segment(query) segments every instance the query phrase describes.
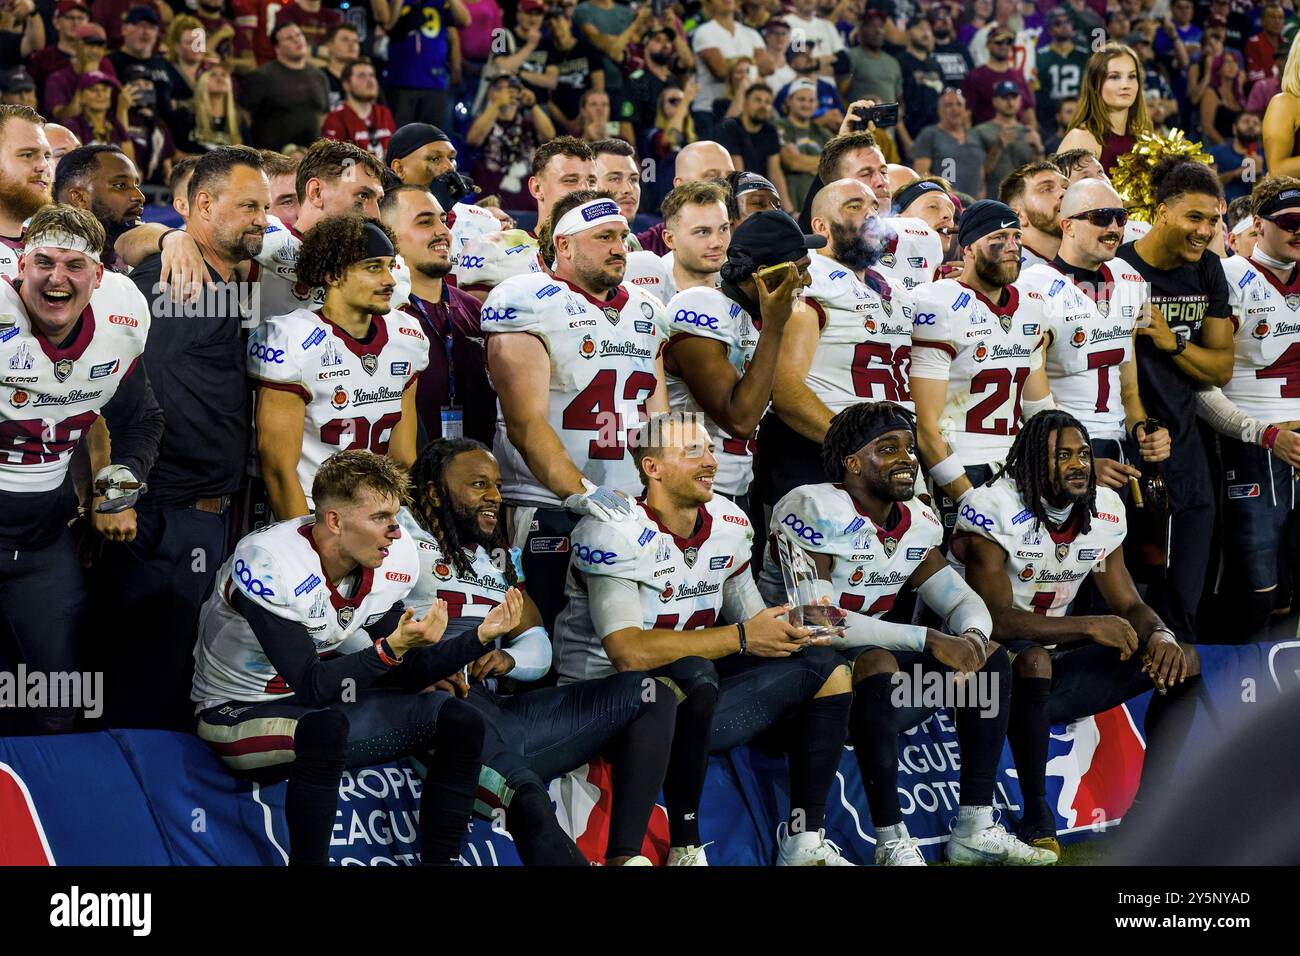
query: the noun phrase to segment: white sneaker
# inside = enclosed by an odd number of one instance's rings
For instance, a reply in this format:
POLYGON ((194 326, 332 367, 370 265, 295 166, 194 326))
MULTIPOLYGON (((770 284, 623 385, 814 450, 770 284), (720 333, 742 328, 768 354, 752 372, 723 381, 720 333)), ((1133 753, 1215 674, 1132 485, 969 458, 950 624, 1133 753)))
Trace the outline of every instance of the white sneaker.
POLYGON ((919 844, 916 839, 909 837, 899 839, 879 844, 875 850, 874 862, 876 866, 927 866, 926 862, 919 849, 919 844))
POLYGON ((621 865, 624 867, 653 867, 653 862, 644 856, 638 855, 630 858, 621 865))
POLYGON ((990 826, 976 831, 966 836, 959 836, 953 831, 947 844, 946 857, 949 862, 956 864, 1050 865, 1057 862, 1057 857, 1049 850, 1032 846, 1021 841, 996 822, 990 826))
POLYGON ((667 860, 666 866, 709 866, 705 851, 705 847, 710 844, 698 845, 692 845, 681 847, 671 847, 667 860))
POLYGON ((853 866, 854 864, 844 859, 838 847, 832 842, 825 839, 825 829, 791 835, 786 824, 782 822, 778 829, 778 855, 777 866, 853 866))

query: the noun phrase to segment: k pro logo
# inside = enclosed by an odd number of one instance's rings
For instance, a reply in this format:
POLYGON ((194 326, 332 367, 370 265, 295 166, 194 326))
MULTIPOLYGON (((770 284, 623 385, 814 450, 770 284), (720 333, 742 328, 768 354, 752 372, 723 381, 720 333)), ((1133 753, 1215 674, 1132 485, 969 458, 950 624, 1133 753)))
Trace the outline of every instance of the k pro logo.
POLYGON ((825 536, 817 531, 793 513, 788 513, 782 519, 781 524, 789 529, 799 538, 813 545, 821 545, 825 536))
POLYGON ((576 543, 573 547, 573 552, 583 563, 602 565, 612 565, 618 553, 596 549, 576 543))
POLYGON ((250 355, 254 358, 268 364, 283 364, 284 350, 270 347, 258 342, 254 342, 250 348, 250 355))
POLYGON ((705 329, 718 330, 718 318, 698 312, 693 310, 679 309, 673 320, 705 329))
POLYGON ((960 517, 976 528, 984 530, 991 530, 994 525, 993 520, 977 511, 970 505, 964 505, 960 511, 960 517))

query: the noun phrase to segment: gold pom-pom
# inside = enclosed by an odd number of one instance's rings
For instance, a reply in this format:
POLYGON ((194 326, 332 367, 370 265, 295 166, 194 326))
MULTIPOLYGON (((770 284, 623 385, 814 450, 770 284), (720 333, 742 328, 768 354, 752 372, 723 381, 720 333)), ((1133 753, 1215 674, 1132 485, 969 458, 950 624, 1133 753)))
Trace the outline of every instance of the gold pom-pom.
POLYGON ((1171 156, 1212 165, 1213 160, 1200 143, 1188 139, 1181 130, 1174 129, 1166 136, 1144 133, 1139 135, 1133 149, 1119 158, 1110 174, 1112 184, 1122 199, 1132 218, 1150 223, 1154 220, 1156 204, 1150 179, 1151 173, 1159 162, 1171 156))

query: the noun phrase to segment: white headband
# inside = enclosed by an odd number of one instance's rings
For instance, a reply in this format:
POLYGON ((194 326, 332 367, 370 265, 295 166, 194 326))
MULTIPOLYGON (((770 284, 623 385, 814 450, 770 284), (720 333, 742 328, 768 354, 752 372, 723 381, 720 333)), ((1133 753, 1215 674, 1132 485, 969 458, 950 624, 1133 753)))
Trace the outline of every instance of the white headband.
POLYGON ((567 236, 608 223, 616 222, 626 227, 628 222, 612 199, 597 199, 584 204, 569 211, 562 217, 552 232, 552 237, 567 236))
POLYGON ((1253 226, 1254 222, 1254 216, 1248 215, 1239 221, 1231 231, 1234 236, 1242 234, 1253 226))
POLYGON ((23 256, 31 255, 38 248, 54 248, 67 250, 83 254, 96 263, 100 262, 99 250, 92 248, 84 238, 66 232, 55 230, 48 230, 37 235, 28 234, 25 238, 23 256))

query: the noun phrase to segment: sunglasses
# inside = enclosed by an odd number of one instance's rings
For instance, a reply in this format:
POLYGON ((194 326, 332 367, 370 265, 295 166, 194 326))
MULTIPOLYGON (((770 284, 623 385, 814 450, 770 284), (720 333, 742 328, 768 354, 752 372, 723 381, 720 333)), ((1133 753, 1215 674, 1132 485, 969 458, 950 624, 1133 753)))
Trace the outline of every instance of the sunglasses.
POLYGON ((1103 208, 1080 213, 1067 218, 1074 220, 1085 220, 1094 226, 1101 228, 1109 226, 1113 223, 1123 228, 1129 218, 1126 210, 1119 208, 1103 208))
POLYGON ((1006 39, 1001 39, 997 40, 987 40, 987 46, 1003 46, 1012 44, 1012 40, 1006 39))
POLYGON ((1300 213, 1286 213, 1263 218, 1277 226, 1281 229, 1288 232, 1293 232, 1300 231, 1300 213))

